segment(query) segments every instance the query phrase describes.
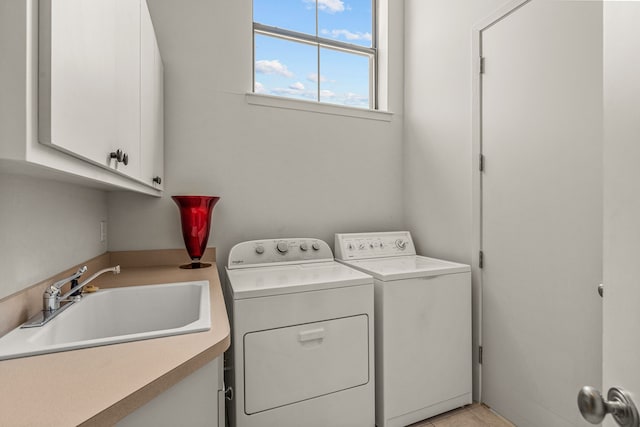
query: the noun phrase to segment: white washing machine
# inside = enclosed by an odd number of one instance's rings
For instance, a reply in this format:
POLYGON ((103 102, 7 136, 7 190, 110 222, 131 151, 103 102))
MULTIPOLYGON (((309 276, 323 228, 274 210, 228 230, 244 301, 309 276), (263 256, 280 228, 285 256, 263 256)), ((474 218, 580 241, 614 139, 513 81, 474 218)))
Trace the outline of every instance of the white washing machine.
POLYGON ((376 426, 381 427, 405 426, 472 402, 471 280, 470 266, 416 255, 415 248, 409 232, 367 233, 335 234, 336 260, 373 276, 375 291, 376 402, 376 426))
POLYGON ((332 251, 325 242, 317 239, 297 238, 243 242, 231 248, 227 268, 227 294, 231 303, 232 346, 227 356, 227 380, 234 392, 228 411, 232 425, 238 427, 325 427, 329 426, 370 427, 374 426, 374 297, 372 277, 334 261, 332 251))

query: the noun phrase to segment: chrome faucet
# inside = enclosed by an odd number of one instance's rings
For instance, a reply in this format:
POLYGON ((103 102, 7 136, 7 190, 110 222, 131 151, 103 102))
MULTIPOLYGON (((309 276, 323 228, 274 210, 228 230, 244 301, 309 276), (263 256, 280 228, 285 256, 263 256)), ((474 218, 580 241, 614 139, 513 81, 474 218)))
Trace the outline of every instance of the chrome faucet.
POLYGON ((61 287, 65 284, 69 282, 75 282, 80 277, 88 270, 86 265, 79 269, 76 273, 66 278, 60 280, 54 283, 46 289, 43 295, 43 311, 54 311, 60 308, 60 303, 61 287))
POLYGON ((43 310, 27 321, 21 328, 39 327, 44 325, 75 302, 79 301, 82 297, 81 290, 92 281, 103 273, 110 272, 116 274, 120 274, 120 265, 100 270, 81 283, 78 283, 78 279, 87 271, 87 267, 83 266, 71 276, 60 280, 54 283, 46 289, 43 295, 43 310), (71 289, 63 295, 61 295, 61 287, 71 281, 71 289), (63 306, 61 302, 67 302, 63 306))

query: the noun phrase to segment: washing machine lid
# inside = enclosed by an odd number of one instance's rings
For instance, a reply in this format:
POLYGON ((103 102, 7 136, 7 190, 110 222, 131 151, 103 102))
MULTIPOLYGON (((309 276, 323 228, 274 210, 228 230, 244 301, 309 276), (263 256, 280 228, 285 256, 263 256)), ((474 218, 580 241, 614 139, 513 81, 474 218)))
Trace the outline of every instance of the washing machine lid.
POLYGON ((345 264, 371 275, 377 279, 382 281, 386 281, 433 276, 456 273, 470 272, 470 266, 443 260, 416 255, 381 258, 360 259, 356 260, 340 261, 345 264))
POLYGON ((273 266, 233 269, 226 268, 227 275, 234 300, 278 295, 321 290, 369 284, 373 284, 373 278, 369 275, 333 261, 326 262, 307 263, 273 266))

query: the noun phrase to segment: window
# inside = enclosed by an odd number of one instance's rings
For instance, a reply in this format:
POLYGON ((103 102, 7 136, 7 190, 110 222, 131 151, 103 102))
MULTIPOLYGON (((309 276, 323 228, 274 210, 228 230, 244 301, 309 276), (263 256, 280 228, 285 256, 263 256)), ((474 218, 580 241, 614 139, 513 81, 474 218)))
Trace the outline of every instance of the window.
POLYGON ((253 32, 254 50, 253 91, 256 93, 371 109, 376 109, 375 79, 376 64, 375 23, 375 0, 253 0, 253 32))

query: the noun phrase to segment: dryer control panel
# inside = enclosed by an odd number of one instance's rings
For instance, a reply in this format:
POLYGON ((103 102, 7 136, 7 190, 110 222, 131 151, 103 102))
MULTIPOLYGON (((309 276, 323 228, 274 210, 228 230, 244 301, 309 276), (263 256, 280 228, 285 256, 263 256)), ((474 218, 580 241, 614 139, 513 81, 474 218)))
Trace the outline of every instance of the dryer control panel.
POLYGON ((231 269, 255 267, 269 265, 279 265, 296 263, 333 261, 333 254, 327 243, 319 239, 309 238, 283 238, 281 239, 274 239, 247 241, 237 244, 230 250, 228 261, 227 268, 231 269))
POLYGON ((335 253, 336 259, 348 260, 387 257, 409 255, 416 255, 415 247, 409 231, 400 231, 398 232, 356 233, 335 233, 335 253))

